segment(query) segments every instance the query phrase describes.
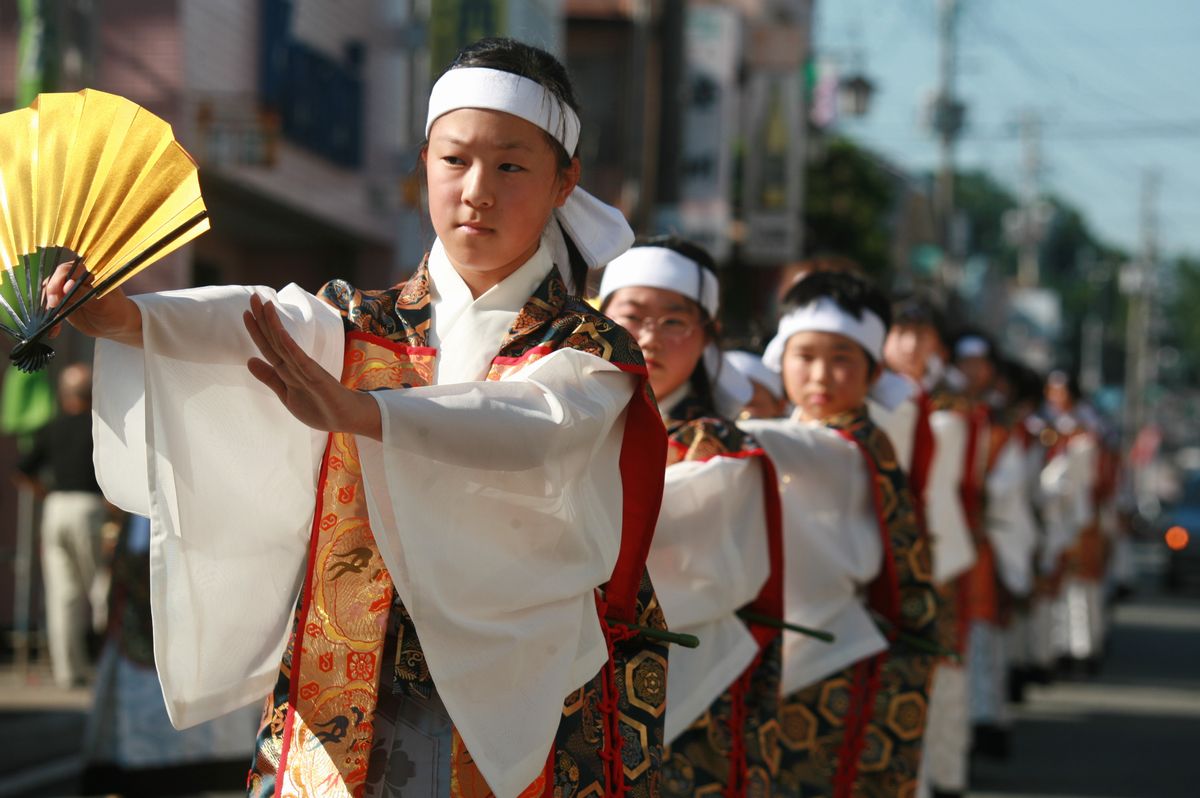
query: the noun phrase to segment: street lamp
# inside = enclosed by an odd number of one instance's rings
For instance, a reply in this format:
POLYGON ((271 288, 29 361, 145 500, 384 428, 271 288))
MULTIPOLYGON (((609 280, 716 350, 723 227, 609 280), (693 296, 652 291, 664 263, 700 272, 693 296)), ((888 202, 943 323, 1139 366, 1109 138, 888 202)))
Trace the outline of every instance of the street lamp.
POLYGON ((839 108, 843 115, 853 117, 863 117, 869 112, 870 101, 875 89, 873 82, 860 73, 856 73, 839 82, 838 90, 839 108))

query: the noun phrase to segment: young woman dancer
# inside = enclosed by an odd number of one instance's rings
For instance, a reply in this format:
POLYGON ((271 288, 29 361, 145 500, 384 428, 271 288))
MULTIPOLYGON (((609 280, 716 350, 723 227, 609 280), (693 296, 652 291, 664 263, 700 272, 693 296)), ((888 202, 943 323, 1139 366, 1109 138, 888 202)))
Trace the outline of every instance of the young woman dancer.
MULTIPOLYGON (((666 646, 645 637, 663 624, 643 568, 661 497, 665 439, 634 338, 578 299, 589 266, 606 262, 629 246, 633 236, 620 214, 579 190, 578 110, 565 70, 551 55, 513 40, 489 39, 467 47, 432 88, 423 157, 435 243, 412 278, 388 290, 365 291, 335 279, 314 296, 296 288, 206 288, 130 299, 114 291, 71 318, 76 327, 97 336, 97 461, 104 490, 116 504, 150 517, 156 659, 174 722, 187 726, 270 694, 249 785, 251 795, 542 795, 559 788, 610 795, 650 795, 660 758, 666 646)), ((50 291, 59 293, 68 275, 59 272, 50 291)))

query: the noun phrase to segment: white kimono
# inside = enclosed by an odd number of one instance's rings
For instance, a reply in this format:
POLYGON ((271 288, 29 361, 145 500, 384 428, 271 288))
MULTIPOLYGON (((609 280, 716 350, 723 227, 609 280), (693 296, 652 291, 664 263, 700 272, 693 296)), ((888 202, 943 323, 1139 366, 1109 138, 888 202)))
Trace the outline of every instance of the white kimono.
MULTIPOLYGON (((975 562, 976 552, 961 499, 960 487, 966 460, 968 423, 961 414, 948 410, 935 410, 929 420, 934 446, 924 497, 926 523, 932 544, 932 559, 935 583, 943 586, 966 572, 975 562)), ((964 791, 967 781, 967 762, 970 739, 967 680, 964 667, 947 661, 939 661, 933 672, 930 686, 923 754, 919 774, 919 795, 929 796, 931 784, 949 791, 964 791)), ((890 412, 875 401, 868 404, 872 419, 887 433, 906 476, 911 473, 919 408, 915 398, 910 398, 890 412)))
POLYGON ((863 593, 882 568, 883 546, 872 497, 870 477, 858 446, 822 424, 793 420, 748 420, 740 425, 760 442, 777 469, 784 524, 785 596, 786 621, 831 632, 837 636, 833 644, 784 631, 782 693, 787 696, 888 647, 866 607, 863 593))
MULTIPOLYGON (((934 451, 924 495, 925 518, 932 545, 931 549, 935 584, 945 584, 969 570, 976 558, 975 548, 962 504, 959 488, 964 467, 968 427, 961 415, 951 411, 938 410, 930 414, 930 425, 934 440, 934 451)), ((873 401, 868 403, 871 418, 889 436, 900 464, 906 474, 911 473, 919 408, 915 398, 909 398, 890 411, 882 405, 873 401)))
MULTIPOLYGON (((436 248, 429 261, 435 303, 432 345, 440 347, 435 386, 373 392, 382 412, 383 442, 357 438, 374 537, 400 596, 412 616, 440 696, 485 779, 499 798, 515 796, 540 773, 560 719, 563 698, 595 675, 608 656, 593 591, 610 577, 621 541, 622 493, 618 462, 627 405, 636 380, 600 359, 576 350, 559 350, 497 382, 482 381, 510 323, 553 266, 544 246, 523 267, 476 300, 436 248)), ((240 319, 253 292, 276 302, 289 331, 326 371, 340 378, 344 345, 343 321, 330 307, 293 285, 281 291, 244 287, 206 288, 140 297, 144 350, 101 341, 97 348, 94 437, 97 473, 108 499, 127 510, 150 516, 156 661, 173 723, 183 728, 264 698, 274 686, 303 575, 326 435, 297 422, 244 365, 256 351, 240 319)))
POLYGON ((1020 597, 1029 595, 1033 586, 1033 557, 1037 542, 1037 528, 1027 492, 1027 476, 1024 448, 1014 434, 1005 442, 986 478, 985 530, 995 554, 999 578, 1009 592, 1020 597))
MULTIPOLYGON (((669 743, 685 730, 750 666, 758 652, 758 643, 735 613, 756 598, 770 573, 762 468, 755 458, 717 456, 704 461, 682 461, 667 467, 661 511, 647 562, 654 589, 670 630, 693 634, 701 640, 698 648, 670 647, 665 742, 669 743)), ((682 396, 672 395, 661 404, 667 412, 682 396)))

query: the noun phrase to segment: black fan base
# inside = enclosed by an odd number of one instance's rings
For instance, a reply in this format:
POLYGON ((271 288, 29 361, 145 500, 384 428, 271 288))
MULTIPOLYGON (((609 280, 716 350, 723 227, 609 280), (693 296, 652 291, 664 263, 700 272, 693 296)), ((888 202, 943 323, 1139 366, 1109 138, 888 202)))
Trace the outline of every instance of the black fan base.
POLYGON ((25 342, 17 345, 10 355, 10 359, 19 370, 25 373, 32 373, 43 369, 55 355, 55 350, 49 346, 39 341, 25 342))

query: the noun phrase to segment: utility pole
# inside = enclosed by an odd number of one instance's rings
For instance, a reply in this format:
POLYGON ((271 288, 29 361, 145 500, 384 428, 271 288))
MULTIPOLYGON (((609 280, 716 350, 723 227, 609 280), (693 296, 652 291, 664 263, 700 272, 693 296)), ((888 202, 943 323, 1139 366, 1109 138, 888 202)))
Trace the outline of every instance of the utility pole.
POLYGON ((641 77, 645 75, 650 64, 650 48, 652 37, 653 8, 651 0, 632 0, 629 11, 632 30, 630 53, 630 74, 636 77, 628 87, 632 100, 629 107, 634 110, 630 115, 624 132, 626 155, 625 165, 627 177, 622 188, 622 201, 634 229, 639 232, 649 229, 654 200, 656 158, 651 146, 657 136, 647 135, 648 131, 657 128, 657 95, 641 77))
MULTIPOLYGON (((1140 204, 1141 250, 1136 260, 1126 265, 1121 274, 1121 288, 1128 298, 1126 337, 1125 392, 1124 409, 1124 436, 1125 450, 1129 451, 1146 421, 1145 393, 1151 377, 1151 361, 1150 330, 1152 297, 1155 288, 1158 252, 1157 198, 1161 177, 1155 170, 1146 169, 1143 174, 1140 204)), ((1140 496, 1140 478, 1134 473, 1135 492, 1140 496)))
POLYGON ((1026 289, 1038 286, 1040 278, 1039 253, 1044 222, 1044 211, 1040 204, 1040 177, 1042 168, 1040 146, 1040 120, 1036 112, 1028 110, 1022 114, 1020 124, 1020 136, 1022 144, 1022 192, 1021 227, 1019 243, 1018 274, 1018 284, 1026 289))
POLYGON ((961 256, 955 231, 955 143, 964 123, 964 105, 956 99, 955 82, 957 67, 957 28, 959 0, 939 0, 939 76, 933 111, 933 127, 939 138, 939 169, 935 189, 935 214, 944 258, 941 276, 943 283, 953 282, 952 272, 956 271, 961 256))

